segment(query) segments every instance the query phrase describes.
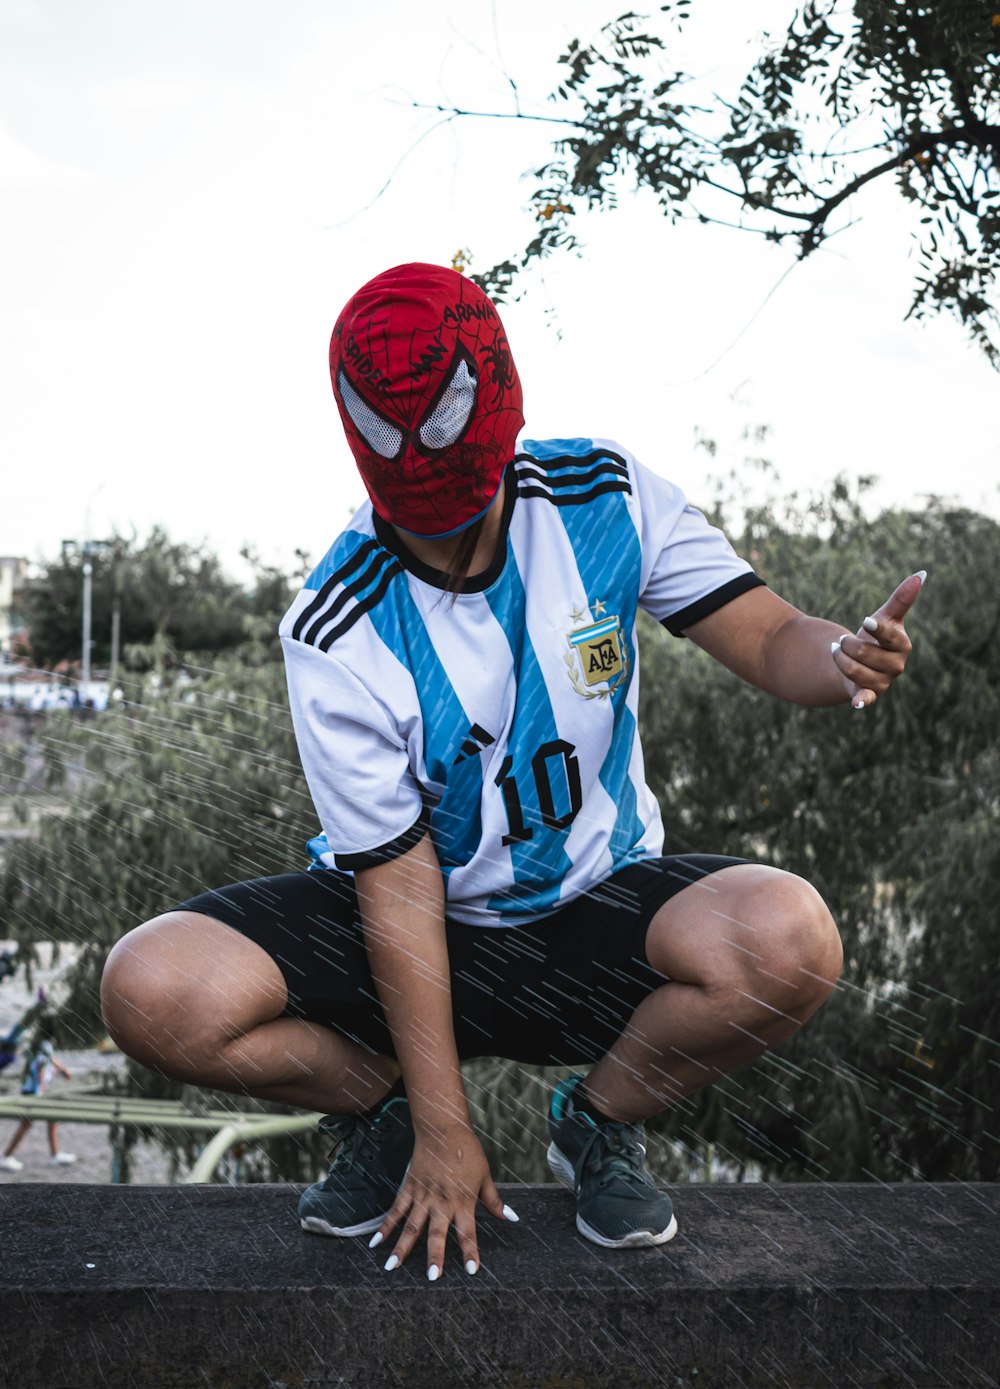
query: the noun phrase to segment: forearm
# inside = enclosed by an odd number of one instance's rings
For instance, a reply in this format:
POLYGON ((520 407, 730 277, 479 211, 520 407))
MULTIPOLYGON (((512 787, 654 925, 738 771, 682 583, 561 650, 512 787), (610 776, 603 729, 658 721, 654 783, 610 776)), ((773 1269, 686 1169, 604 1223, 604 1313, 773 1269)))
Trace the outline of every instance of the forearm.
POLYGON ((781 698, 804 705, 821 706, 846 702, 850 695, 849 687, 832 657, 831 644, 844 636, 845 628, 837 623, 806 615, 767 588, 758 588, 745 594, 692 627, 685 633, 706 651, 747 682, 781 698))
POLYGON ((850 697, 849 689, 831 654, 831 644, 839 641, 847 631, 841 624, 799 613, 795 613, 773 632, 763 647, 760 678, 756 683, 769 692, 796 703, 808 706, 830 706, 845 703, 850 697))
POLYGON ((386 1015, 406 1089, 414 1126, 414 1146, 408 1172, 372 1243, 377 1244, 406 1219, 385 1269, 391 1270, 405 1260, 426 1225, 429 1280, 437 1279, 444 1264, 446 1235, 453 1224, 460 1244, 467 1273, 475 1273, 480 1265, 475 1225, 477 1199, 497 1218, 518 1219, 504 1205, 493 1182, 482 1147, 471 1126, 455 1042, 441 870, 428 835, 416 847, 392 862, 357 874, 357 887, 372 973, 386 1015))
POLYGON ((367 950, 375 984, 385 1013, 404 1080, 416 1128, 430 1130, 447 1123, 470 1124, 454 1035, 449 965, 444 925, 444 895, 441 871, 428 835, 412 850, 387 864, 358 872, 356 879, 367 950))
POLYGON ((855 709, 865 708, 884 695, 904 669, 911 646, 903 621, 926 576, 921 570, 903 581, 886 601, 852 634, 837 623, 806 615, 766 588, 754 588, 685 630, 687 636, 744 680, 780 697, 802 705, 827 706, 850 702, 855 709))

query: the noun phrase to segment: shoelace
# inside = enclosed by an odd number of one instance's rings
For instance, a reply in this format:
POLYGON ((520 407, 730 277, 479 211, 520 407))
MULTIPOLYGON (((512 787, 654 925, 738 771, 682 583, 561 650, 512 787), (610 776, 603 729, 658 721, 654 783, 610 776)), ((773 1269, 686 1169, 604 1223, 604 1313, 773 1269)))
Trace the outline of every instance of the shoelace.
POLYGON ((383 1108, 370 1120, 359 1114, 328 1116, 321 1121, 320 1130, 338 1145, 331 1152, 332 1170, 344 1171, 352 1167, 359 1154, 368 1158, 374 1157, 380 1136, 375 1131, 387 1112, 383 1108))
POLYGON ((603 1187, 616 1178, 625 1180, 636 1186, 647 1187, 651 1184, 642 1169, 644 1146, 631 1126, 617 1123, 596 1124, 583 1149, 577 1162, 577 1172, 582 1174, 589 1159, 592 1167, 599 1175, 599 1183, 603 1187), (591 1158, 592 1151, 600 1140, 604 1151, 598 1156, 591 1158))

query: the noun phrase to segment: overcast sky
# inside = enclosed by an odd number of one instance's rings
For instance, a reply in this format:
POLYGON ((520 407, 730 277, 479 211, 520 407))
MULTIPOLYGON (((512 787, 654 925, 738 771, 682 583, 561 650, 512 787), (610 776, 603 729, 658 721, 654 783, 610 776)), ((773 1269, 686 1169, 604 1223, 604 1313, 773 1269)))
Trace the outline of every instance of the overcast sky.
MULTIPOLYGON (((288 563, 297 546, 318 558, 364 495, 338 424, 325 360, 330 329, 343 301, 374 272, 409 259, 449 263, 456 248, 469 247, 479 270, 519 249, 532 230, 524 172, 545 161, 552 127, 528 122, 469 120, 444 125, 412 101, 512 111, 511 77, 524 110, 544 113, 563 44, 617 12, 606 0, 424 0, 419 7, 397 0, 364 7, 339 0, 184 0, 142 5, 126 0, 6 0, 0 12, 0 253, 3 259, 0 553, 51 557, 63 538, 166 527, 174 538, 208 542, 231 564, 245 541, 269 560, 288 563)), ((706 455, 693 447, 696 429, 720 441, 727 462, 738 461, 743 426, 769 424, 768 452, 788 489, 820 485, 840 470, 880 474, 879 502, 912 506, 934 491, 1000 514, 999 380, 950 321, 904 325, 913 268, 906 218, 889 188, 877 188, 853 211, 863 219, 788 276, 766 304, 792 253, 723 229, 669 225, 645 200, 626 198, 618 212, 583 223, 585 259, 551 265, 503 315, 524 385, 528 433, 616 437, 697 501, 708 498, 706 455)), ((775 0, 713 0, 694 9, 703 21, 671 55, 719 85, 752 54, 765 27, 778 32, 793 7, 775 0)))

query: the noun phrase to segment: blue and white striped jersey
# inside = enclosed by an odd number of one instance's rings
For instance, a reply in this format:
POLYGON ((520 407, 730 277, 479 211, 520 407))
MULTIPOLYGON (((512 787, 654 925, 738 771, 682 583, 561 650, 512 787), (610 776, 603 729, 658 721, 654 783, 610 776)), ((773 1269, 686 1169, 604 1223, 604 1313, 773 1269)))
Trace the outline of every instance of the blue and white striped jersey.
POLYGON ((307 581, 281 624, 291 707, 302 763, 323 831, 310 845, 315 861, 353 871, 405 852, 429 828, 444 875, 447 911, 453 919, 479 926, 508 925, 545 915, 627 864, 662 850, 663 830, 657 803, 646 784, 637 726, 639 661, 634 628, 640 605, 676 634, 761 581, 675 486, 655 476, 610 440, 526 441, 506 474, 502 542, 495 563, 454 597, 443 591, 443 576, 421 564, 366 503, 307 581))

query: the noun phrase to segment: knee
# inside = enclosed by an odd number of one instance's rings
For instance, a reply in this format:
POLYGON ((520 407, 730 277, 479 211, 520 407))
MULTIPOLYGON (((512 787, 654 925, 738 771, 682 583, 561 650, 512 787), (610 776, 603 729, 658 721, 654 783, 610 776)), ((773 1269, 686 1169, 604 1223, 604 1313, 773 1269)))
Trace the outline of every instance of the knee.
POLYGON ((108 957, 101 980, 101 1008, 109 1035, 126 1055, 175 1079, 195 1079, 204 1073, 206 1057, 216 1054, 224 1039, 220 1035, 218 1000, 208 999, 205 973, 197 968, 185 948, 183 924, 169 914, 139 926, 116 943, 108 957))
POLYGON ((812 1011, 827 998, 835 986, 843 967, 843 953, 840 935, 826 903, 811 884, 791 874, 782 873, 767 884, 754 913, 753 949, 756 956, 755 971, 759 977, 769 980, 782 994, 782 1006, 789 1012, 812 1011))

